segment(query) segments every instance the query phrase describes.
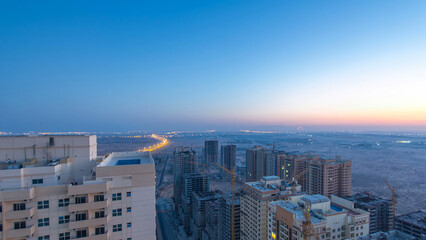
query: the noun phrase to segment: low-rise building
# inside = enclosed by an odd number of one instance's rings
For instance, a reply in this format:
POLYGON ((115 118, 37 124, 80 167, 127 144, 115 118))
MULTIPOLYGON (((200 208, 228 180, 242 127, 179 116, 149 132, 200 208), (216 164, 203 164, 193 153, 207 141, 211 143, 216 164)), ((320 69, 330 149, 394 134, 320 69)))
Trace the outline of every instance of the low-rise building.
POLYGON ((395 228, 400 231, 406 233, 415 237, 422 240, 426 239, 426 212, 424 211, 420 211, 419 209, 419 211, 406 214, 396 217, 395 222, 395 228))

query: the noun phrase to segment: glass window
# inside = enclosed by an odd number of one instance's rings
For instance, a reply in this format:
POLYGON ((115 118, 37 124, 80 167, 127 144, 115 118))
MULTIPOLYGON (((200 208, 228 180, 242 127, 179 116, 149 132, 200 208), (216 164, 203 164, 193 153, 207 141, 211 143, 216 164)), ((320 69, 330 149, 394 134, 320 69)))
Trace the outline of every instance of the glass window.
POLYGON ((59 199, 58 203, 58 207, 65 207, 69 205, 69 198, 65 198, 63 199, 59 199))
POLYGON ((76 221, 80 221, 87 220, 87 214, 85 213, 77 213, 76 216, 76 221))
POLYGON ((59 216, 59 224, 63 224, 71 222, 70 221, 70 216, 68 215, 64 215, 66 216, 59 216))
POLYGON ((43 184, 43 179, 32 179, 32 184, 43 184))
POLYGON ((120 193, 113 193, 112 195, 112 199, 113 201, 117 201, 122 199, 122 194, 120 193))
POLYGON ((131 228, 132 227, 132 223, 130 222, 127 223, 127 228, 131 228))
POLYGON ((37 209, 45 209, 49 208, 49 201, 47 200, 43 201, 38 201, 37 205, 37 209))
POLYGON ((131 212, 131 207, 127 207, 127 212, 131 212))
POLYGON ((113 225, 113 232, 123 231, 122 230, 122 224, 116 224, 118 225, 113 225))
POLYGON ((66 232, 64 233, 60 233, 59 236, 59 240, 70 240, 70 232, 66 232))
POLYGON ((95 218, 101 218, 105 217, 105 212, 103 211, 98 211, 96 212, 95 213, 95 218))
POLYGON ((112 215, 115 216, 121 216, 122 214, 122 209, 121 208, 119 209, 113 209, 112 211, 112 215))
POLYGON ((50 226, 49 225, 49 218, 41 218, 43 219, 38 219, 38 227, 50 226))
POLYGON ((39 235, 38 240, 49 240, 50 239, 50 235, 45 235, 44 236, 40 236, 39 235))
POLYGON ((26 208, 26 204, 24 203, 15 203, 17 204, 13 204, 13 209, 14 211, 18 211, 25 210, 26 208))
POLYGON ((105 228, 103 227, 99 227, 95 229, 95 235, 98 235, 106 233, 105 232, 105 228))
POLYGON ((19 222, 14 222, 14 229, 21 229, 26 228, 26 223, 25 221, 21 221, 19 222))
POLYGON ((75 202, 76 204, 80 204, 87 203, 87 199, 86 196, 77 196, 79 197, 75 197, 75 202))
POLYGON ((81 229, 83 230, 77 230, 76 232, 76 236, 77 234, 76 238, 82 238, 87 236, 87 230, 85 229, 81 229))
POLYGON ((94 198, 94 202, 99 202, 104 201, 104 195, 95 195, 94 198))
POLYGON ((131 197, 131 192, 127 192, 126 195, 127 197, 131 197))

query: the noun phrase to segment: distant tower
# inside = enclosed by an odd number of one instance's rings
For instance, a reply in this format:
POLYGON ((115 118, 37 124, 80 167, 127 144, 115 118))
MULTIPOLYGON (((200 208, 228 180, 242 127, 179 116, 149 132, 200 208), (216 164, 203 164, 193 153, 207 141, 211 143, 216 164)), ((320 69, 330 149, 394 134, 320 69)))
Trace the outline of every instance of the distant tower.
POLYGON ((191 163, 196 162, 196 155, 194 151, 185 150, 184 148, 176 148, 174 152, 174 166, 173 170, 174 180, 174 193, 175 209, 177 212, 179 204, 182 202, 182 195, 181 197, 184 182, 183 179, 183 175, 187 173, 193 173, 194 171, 195 165, 191 163))
POLYGON ((218 140, 206 140, 205 143, 205 148, 204 152, 205 156, 205 163, 209 165, 212 164, 216 164, 218 161, 218 140))
POLYGON ((221 165, 227 169, 231 171, 235 168, 236 156, 236 145, 234 145, 230 144, 232 145, 222 145, 221 148, 221 165))

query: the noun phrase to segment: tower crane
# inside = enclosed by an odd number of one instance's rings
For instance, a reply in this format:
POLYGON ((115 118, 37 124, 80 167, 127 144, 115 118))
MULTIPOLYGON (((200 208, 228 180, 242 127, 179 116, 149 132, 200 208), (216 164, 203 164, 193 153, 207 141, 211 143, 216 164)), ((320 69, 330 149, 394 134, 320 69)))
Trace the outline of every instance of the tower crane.
POLYGON ((199 165, 203 167, 203 171, 202 169, 203 175, 203 191, 205 191, 205 167, 208 165, 200 163, 199 163, 192 161, 184 161, 187 163, 194 165, 199 165))
POLYGON ((303 214, 304 214, 305 220, 302 225, 303 239, 306 240, 311 240, 311 237, 313 234, 316 240, 320 240, 320 238, 311 220, 309 212, 309 204, 307 203, 305 203, 303 214))
POLYGON ((393 187, 384 179, 384 181, 388 187, 391 191, 392 195, 392 215, 393 219, 395 219, 396 209, 397 197, 395 192, 395 188, 393 187))
POLYGON ((308 170, 309 172, 309 168, 307 168, 305 169, 293 177, 293 180, 290 182, 292 195, 295 195, 296 191, 296 189, 297 179, 298 179, 304 175, 308 170))
POLYGON ((234 240, 235 236, 234 222, 235 208, 235 196, 234 198, 235 192, 235 176, 234 169, 230 170, 216 163, 217 166, 223 170, 231 175, 231 180, 232 184, 231 191, 232 199, 231 218, 231 240, 234 240))

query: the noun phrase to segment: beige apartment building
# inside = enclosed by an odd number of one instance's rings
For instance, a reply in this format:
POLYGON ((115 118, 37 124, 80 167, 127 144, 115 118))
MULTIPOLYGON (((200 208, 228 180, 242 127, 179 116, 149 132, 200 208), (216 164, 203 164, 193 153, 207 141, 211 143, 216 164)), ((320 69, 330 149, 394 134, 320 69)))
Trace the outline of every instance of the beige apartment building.
POLYGON ((20 239, 57 240, 80 239, 84 240, 109 239, 155 239, 155 171, 154 162, 149 152, 133 152, 113 153, 106 157, 97 157, 96 136, 38 136, 34 137, 0 137, 0 239, 20 239))
MULTIPOLYGON (((287 197, 291 196, 291 187, 283 181, 277 176, 266 176, 261 179, 261 181, 245 183, 242 187, 243 194, 240 201, 241 201, 241 239, 246 240, 250 240, 267 239, 267 224, 268 220, 267 211, 269 202, 287 198, 287 197)), ((297 192, 301 190, 300 185, 296 187, 297 192)))
POLYGON ((315 239, 315 235, 311 232, 311 236, 305 236, 303 232, 303 224, 305 221, 304 213, 305 205, 308 209, 310 219, 314 228, 320 239, 328 240, 351 239, 355 239, 369 234, 369 212, 359 209, 354 207, 354 203, 339 197, 334 196, 330 199, 322 195, 301 195, 289 197, 287 200, 282 200, 270 202, 268 208, 268 240, 287 240, 291 239, 296 240, 315 239))

